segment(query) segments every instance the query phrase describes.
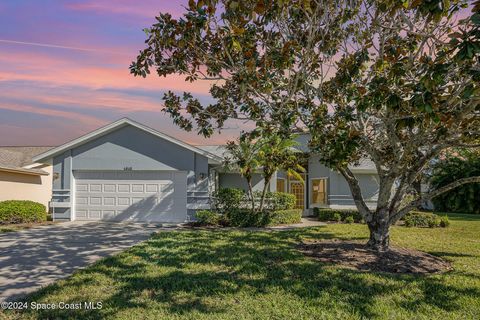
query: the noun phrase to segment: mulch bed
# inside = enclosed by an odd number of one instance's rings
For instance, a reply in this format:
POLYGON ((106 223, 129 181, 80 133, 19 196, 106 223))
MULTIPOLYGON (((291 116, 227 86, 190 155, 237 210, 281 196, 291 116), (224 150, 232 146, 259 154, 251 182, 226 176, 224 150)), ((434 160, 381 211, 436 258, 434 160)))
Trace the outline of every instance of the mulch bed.
POLYGON ((298 245, 298 249, 307 256, 324 263, 339 264, 339 265, 363 271, 368 271, 383 272, 399 274, 429 274, 442 273, 453 269, 450 263, 440 258, 421 251, 396 247, 391 246, 389 251, 380 253, 366 247, 364 243, 352 241, 330 240, 324 241, 315 241, 305 242, 298 245))

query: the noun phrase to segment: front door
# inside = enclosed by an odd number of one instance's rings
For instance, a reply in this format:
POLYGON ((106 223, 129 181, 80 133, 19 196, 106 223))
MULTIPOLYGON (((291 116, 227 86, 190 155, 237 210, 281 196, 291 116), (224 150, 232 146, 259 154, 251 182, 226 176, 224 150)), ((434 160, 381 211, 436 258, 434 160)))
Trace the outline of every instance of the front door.
POLYGON ((304 209, 305 207, 305 190, 304 183, 303 183, 299 181, 291 181, 290 184, 290 193, 296 196, 296 203, 295 208, 298 209, 304 209))

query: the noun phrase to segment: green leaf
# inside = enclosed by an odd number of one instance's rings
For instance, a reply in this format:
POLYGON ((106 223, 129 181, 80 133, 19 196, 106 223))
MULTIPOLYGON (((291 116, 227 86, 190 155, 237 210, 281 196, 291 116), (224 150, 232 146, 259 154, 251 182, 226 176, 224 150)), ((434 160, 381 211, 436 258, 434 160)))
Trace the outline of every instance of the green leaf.
POLYGON ((476 13, 475 14, 471 16, 471 21, 476 25, 480 25, 480 14, 476 13))

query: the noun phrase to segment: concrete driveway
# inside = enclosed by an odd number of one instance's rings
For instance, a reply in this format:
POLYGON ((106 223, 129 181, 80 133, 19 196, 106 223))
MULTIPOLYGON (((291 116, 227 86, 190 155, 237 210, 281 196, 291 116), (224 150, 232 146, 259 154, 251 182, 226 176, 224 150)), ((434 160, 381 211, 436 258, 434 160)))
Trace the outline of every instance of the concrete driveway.
POLYGON ((18 232, 0 233, 0 301, 20 301, 21 297, 59 279, 63 278, 103 257, 108 256, 123 250, 141 241, 148 239, 152 232, 154 232, 159 228, 153 225, 93 222, 70 222, 40 227, 18 232))

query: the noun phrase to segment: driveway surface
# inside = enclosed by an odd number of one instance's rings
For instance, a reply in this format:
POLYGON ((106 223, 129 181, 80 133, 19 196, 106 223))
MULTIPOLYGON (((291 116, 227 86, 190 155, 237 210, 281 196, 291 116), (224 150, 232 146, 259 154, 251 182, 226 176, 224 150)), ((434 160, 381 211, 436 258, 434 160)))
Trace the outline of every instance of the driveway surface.
POLYGON ((39 227, 17 232, 0 233, 0 301, 20 301, 23 296, 57 280, 70 275, 75 271, 90 264, 99 259, 121 251, 141 241, 148 239, 150 235, 158 229, 156 225, 94 222, 68 222, 52 225, 39 227))

